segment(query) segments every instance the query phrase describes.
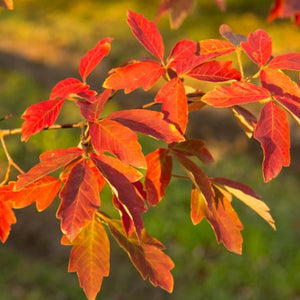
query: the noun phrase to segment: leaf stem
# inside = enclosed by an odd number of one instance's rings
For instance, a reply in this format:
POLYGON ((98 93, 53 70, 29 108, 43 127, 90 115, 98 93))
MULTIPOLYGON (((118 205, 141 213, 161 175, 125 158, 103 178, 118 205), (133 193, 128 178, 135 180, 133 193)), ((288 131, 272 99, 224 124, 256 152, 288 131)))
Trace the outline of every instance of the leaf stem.
POLYGON ((243 82, 244 78, 244 71, 242 61, 241 53, 241 49, 239 48, 236 49, 237 59, 241 75, 241 79, 243 82))
POLYGON ((182 175, 172 174, 172 177, 183 179, 191 180, 190 179, 190 178, 186 176, 182 175))

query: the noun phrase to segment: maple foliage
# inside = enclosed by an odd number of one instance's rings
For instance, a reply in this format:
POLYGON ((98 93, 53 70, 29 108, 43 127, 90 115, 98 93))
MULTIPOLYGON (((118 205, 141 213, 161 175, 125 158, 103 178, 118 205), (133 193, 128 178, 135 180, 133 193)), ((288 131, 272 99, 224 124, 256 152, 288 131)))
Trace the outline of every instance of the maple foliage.
MULTIPOLYGON (((57 214, 63 235, 61 244, 71 246, 68 272, 76 272, 80 283, 88 299, 95 299, 101 288, 103 278, 109 276, 110 237, 115 239, 120 247, 126 252, 143 279, 171 293, 173 289, 173 279, 171 271, 175 265, 166 253, 164 245, 147 233, 143 218, 149 206, 158 206, 165 196, 173 177, 188 181, 191 189, 190 210, 191 223, 198 225, 204 218, 211 225, 218 243, 222 243, 231 252, 242 254, 243 237, 241 233, 243 226, 234 207, 234 200, 238 199, 258 214, 275 230, 275 224, 268 207, 259 196, 247 185, 230 179, 210 176, 202 164, 211 164, 214 159, 205 141, 191 137, 188 129, 190 113, 210 106, 216 109, 228 109, 249 138, 253 138, 260 143, 263 151, 263 178, 266 183, 280 174, 282 168, 290 165, 290 127, 288 118, 290 114, 300 125, 300 87, 283 71, 300 72, 300 53, 290 53, 272 57, 272 38, 261 28, 246 37, 233 32, 228 25, 221 25, 220 34, 225 39, 208 39, 197 41, 182 39, 175 44, 167 57, 162 36, 156 24, 139 13, 128 11, 127 22, 137 40, 153 58, 149 59, 133 59, 124 64, 109 71, 99 92, 91 89, 87 82, 90 74, 110 52, 112 39, 108 37, 101 40, 85 54, 79 63, 79 78, 66 78, 58 82, 51 91, 48 99, 29 106, 22 115, 24 121, 21 129, 8 132, 0 129, 0 139, 8 161, 8 170, 0 188, 0 238, 3 243, 8 239, 13 224, 17 222, 14 211, 35 203, 38 211, 45 210, 59 195, 57 214), (13 133, 21 133, 21 141, 27 141, 35 134, 47 129, 61 129, 65 127, 79 128, 81 132, 77 146, 46 151, 40 155, 40 161, 24 173, 12 160, 6 148, 4 137, 13 133), (126 95, 139 88, 155 91, 152 102, 131 109, 119 110, 103 116, 104 107, 122 89, 126 95), (78 107, 81 118, 78 122, 68 126, 55 123, 66 100, 78 107), (236 69, 226 55, 230 53, 240 58, 242 51, 257 70, 255 74, 245 77, 242 64, 236 69), (104 185, 111 191, 110 199, 120 218, 114 220, 102 209, 104 185), (186 81, 191 78, 214 83, 214 88, 205 92, 187 86, 186 81), (161 141, 160 146, 148 153, 142 147, 139 133, 161 141), (20 173, 16 181, 10 181, 10 167, 15 167, 20 173), (251 109, 252 104, 259 108, 253 113, 251 109), (173 165, 175 170, 179 169, 180 175, 173 173, 173 165)), ((169 10, 174 26, 178 26, 192 6, 192 1, 163 0, 159 15, 169 10)), ((224 10, 226 1, 214 1, 224 10)))

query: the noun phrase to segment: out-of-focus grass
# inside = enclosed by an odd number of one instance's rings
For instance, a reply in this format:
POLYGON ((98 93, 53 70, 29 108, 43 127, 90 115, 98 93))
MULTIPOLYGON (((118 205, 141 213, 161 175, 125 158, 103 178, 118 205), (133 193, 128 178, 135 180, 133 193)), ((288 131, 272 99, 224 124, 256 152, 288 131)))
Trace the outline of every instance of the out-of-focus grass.
MULTIPOLYGON (((150 208, 143 218, 150 234, 159 239, 167 246, 167 252, 177 265, 174 270, 175 284, 174 294, 170 295, 142 280, 122 250, 112 241, 111 277, 104 280, 99 299, 117 300, 130 298, 190 300, 269 299, 285 299, 298 300, 300 296, 300 247, 299 231, 300 225, 297 215, 299 211, 299 175, 285 169, 277 179, 266 185, 262 181, 259 158, 240 153, 226 156, 214 165, 204 168, 210 176, 223 176, 249 184, 266 200, 276 221, 277 232, 273 232, 267 224, 236 199, 233 203, 244 225, 244 255, 238 256, 230 253, 221 245, 217 245, 212 229, 205 221, 194 227, 189 219, 190 183, 184 180, 174 179, 168 189, 166 198, 155 208, 150 208)), ((70 64, 76 69, 83 53, 100 39, 109 36, 115 37, 112 47, 112 52, 104 68, 109 69, 128 59, 148 55, 134 38, 126 24, 126 8, 145 14, 149 19, 154 17, 158 1, 70 1, 47 1, 25 0, 17 2, 15 12, 0 10, 0 49, 14 52, 29 59, 50 64, 70 64)), ((199 1, 195 11, 190 15, 179 30, 171 32, 166 16, 160 21, 159 26, 168 49, 180 39, 186 38, 198 40, 206 38, 219 38, 218 29, 220 24, 227 23, 237 32, 245 34, 258 28, 265 28, 273 36, 274 54, 300 51, 300 31, 286 20, 268 24, 265 20, 271 1, 244 1, 230 0, 228 4, 228 11, 222 15, 211 1, 199 1)), ((85 299, 75 275, 67 275, 67 261, 63 264, 60 258, 40 255, 34 256, 23 249, 29 245, 14 247, 9 243, 0 247, 0 300, 45 300, 85 299)), ((32 76, 12 70, 0 70, 0 83, 1 114, 12 112, 18 117, 27 106, 47 98, 50 91, 48 87, 40 86, 32 76)), ((26 144, 18 142, 19 137, 7 137, 8 146, 13 156, 26 170, 37 161, 37 155, 46 150, 78 145, 78 132, 73 130, 40 132, 26 144)), ((59 121, 66 122, 75 121, 79 116, 75 106, 66 104, 59 121)), ((13 118, 2 123, 4 127, 20 127, 20 119, 13 118)), ((147 138, 142 138, 147 153, 157 144, 147 138)), ((109 195, 108 190, 102 198, 103 207, 111 211, 109 195)), ((122 101, 122 105, 138 95, 134 93, 122 101)), ((109 105, 107 112, 118 106, 113 100, 109 105)), ((1 172, 4 172, 3 156, 1 151, 1 172)), ((52 237, 45 232, 45 239, 52 237)), ((54 219, 54 203, 51 208, 54 219)), ((38 223, 35 227, 44 227, 38 223)))

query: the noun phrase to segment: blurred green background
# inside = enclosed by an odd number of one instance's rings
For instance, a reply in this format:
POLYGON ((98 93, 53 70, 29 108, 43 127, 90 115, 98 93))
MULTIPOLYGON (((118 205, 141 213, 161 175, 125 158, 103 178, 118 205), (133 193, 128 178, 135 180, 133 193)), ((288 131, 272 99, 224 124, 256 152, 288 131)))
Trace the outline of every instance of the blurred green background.
MULTIPOLYGON (((299 130, 292 121, 292 166, 270 183, 263 184, 261 169, 262 154, 258 143, 245 137, 229 112, 207 109, 191 114, 190 134, 207 140, 208 146, 216 158, 216 164, 204 168, 210 176, 223 176, 246 183, 255 189, 270 207, 277 226, 277 232, 273 232, 269 226, 255 214, 236 200, 233 204, 243 223, 244 250, 242 256, 231 254, 221 245, 217 244, 212 230, 205 220, 197 226, 192 225, 189 216, 190 186, 189 182, 174 179, 168 189, 166 198, 155 208, 150 208, 144 218, 149 233, 163 242, 176 265, 173 272, 175 280, 174 292, 170 295, 142 280, 124 252, 111 239, 111 274, 108 279, 104 279, 102 289, 97 299, 121 300, 126 299, 222 300, 241 299, 287 299, 300 300, 300 238, 299 203, 300 187, 299 130)), ((114 37, 111 53, 92 74, 89 83, 99 91, 108 70, 129 59, 149 56, 135 39, 126 24, 126 10, 130 9, 154 20, 159 0, 102 1, 56 0, 47 1, 25 0, 15 2, 15 11, 0 10, 0 117, 8 113, 14 114, 10 120, 1 122, 1 128, 15 128, 21 126, 20 114, 30 105, 47 98, 54 84, 65 77, 78 76, 77 68, 81 56, 99 40, 108 36, 114 37)), ((45 212, 37 214, 33 206, 17 212, 18 223, 13 226, 11 235, 6 244, 0 246, 0 300, 74 300, 86 299, 79 286, 76 275, 67 273, 69 249, 60 245, 59 223, 55 217, 58 200, 45 212)), ((170 30, 167 15, 160 20, 159 28, 163 36, 167 51, 180 39, 192 39, 219 38, 218 29, 222 23, 227 23, 235 31, 245 35, 259 28, 265 29, 273 38, 273 55, 300 51, 300 29, 291 24, 290 20, 280 20, 268 24, 266 20, 272 1, 227 0, 227 12, 221 13, 212 0, 198 0, 195 9, 178 30, 170 30)), ((6 138, 11 155, 27 171, 38 159, 38 155, 43 151, 77 145, 78 141, 78 130, 72 130, 41 132, 25 144, 20 142, 18 136, 6 138)), ((161 84, 160 82, 147 94, 140 90, 125 96, 121 93, 107 106, 107 112, 115 109, 135 107, 150 101, 161 84)), ((59 120, 65 123, 77 121, 79 117, 76 106, 66 104, 59 120)), ((141 137, 146 154, 158 143, 146 137, 141 137)), ((4 154, 0 151, 0 176, 4 176, 6 165, 4 154)), ((107 191, 101 201, 109 208, 109 195, 107 191)), ((253 66, 244 56, 245 64, 251 72, 253 66)))

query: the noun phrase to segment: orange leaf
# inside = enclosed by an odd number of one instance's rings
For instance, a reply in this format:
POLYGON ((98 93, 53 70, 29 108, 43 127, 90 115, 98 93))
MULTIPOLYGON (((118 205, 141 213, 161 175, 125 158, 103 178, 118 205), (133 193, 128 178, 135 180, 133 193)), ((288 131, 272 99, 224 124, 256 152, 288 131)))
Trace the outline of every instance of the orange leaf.
POLYGON ((128 11, 128 17, 127 21, 133 33, 139 42, 153 55, 161 61, 163 60, 164 52, 164 46, 163 41, 161 35, 154 22, 147 20, 142 14, 138 14, 132 11, 128 11))
POLYGON ((212 178, 213 182, 220 185, 224 188, 230 193, 243 202, 261 216, 264 220, 268 222, 271 227, 276 231, 275 223, 272 217, 269 212, 270 210, 268 206, 262 201, 260 196, 255 193, 251 188, 242 183, 238 182, 225 178, 212 178))
POLYGON ((64 149, 60 149, 47 151, 40 155, 40 163, 31 168, 27 173, 22 174, 18 176, 19 180, 17 181, 15 186, 15 190, 20 190, 26 186, 47 175, 51 173, 77 159, 83 154, 83 150, 79 148, 75 147, 64 149))
POLYGON ((158 63, 154 61, 150 61, 135 62, 124 67, 115 68, 111 70, 111 73, 108 78, 104 81, 103 86, 105 88, 116 90, 123 89, 126 94, 131 92, 137 88, 142 87, 145 91, 149 90, 164 73, 165 71, 163 67, 158 63))
POLYGON ((287 117, 284 111, 272 101, 269 101, 263 108, 260 114, 258 122, 254 132, 254 138, 258 140, 261 144, 264 153, 263 168, 263 174, 265 182, 267 182, 278 175, 283 167, 289 166, 290 162, 290 147, 289 126, 288 122, 287 117))
POLYGON ((205 39, 207 40, 202 40, 199 42, 200 46, 200 55, 205 56, 209 59, 214 58, 228 54, 232 52, 236 49, 234 45, 227 41, 215 39, 205 39))
POLYGON ((84 81, 85 81, 87 77, 92 71, 101 61, 110 52, 111 46, 110 42, 113 40, 109 37, 102 40, 97 43, 95 47, 88 51, 82 58, 80 62, 79 68, 79 72, 83 80, 84 81))
POLYGON ((155 102, 163 103, 162 107, 162 111, 165 115, 165 119, 176 125, 181 131, 183 133, 185 132, 188 119, 188 110, 187 99, 185 93, 184 85, 179 78, 175 77, 170 81, 168 82, 160 89, 155 98, 155 102))
POLYGON ((73 247, 71 251, 68 272, 77 272, 78 277, 80 284, 89 300, 94 300, 101 288, 103 277, 107 277, 109 274, 110 262, 109 264, 110 250, 109 241, 105 230, 100 222, 93 218, 81 231, 73 242, 73 247))
POLYGON ((94 148, 97 153, 102 153, 106 151, 117 156, 122 162, 141 168, 146 168, 146 162, 140 144, 138 143, 136 134, 132 130, 113 120, 103 119, 90 125, 90 129, 91 141, 94 148))
POLYGON ((60 194, 60 198, 62 199, 60 206, 57 212, 57 216, 61 221, 61 228, 64 234, 72 241, 76 238, 80 231, 86 224, 92 220, 96 211, 100 206, 99 187, 97 179, 94 175, 94 173, 85 160, 83 160, 75 165, 72 169, 66 181, 63 189, 60 194))
POLYGON ((10 10, 13 10, 14 8, 14 4, 13 0, 4 0, 0 1, 0 6, 4 6, 6 8, 10 10))
POLYGON ((170 182, 172 170, 172 157, 168 154, 168 150, 159 148, 153 152, 149 153, 146 157, 147 165, 147 171, 145 177, 145 188, 147 195, 147 199, 150 205, 154 205, 158 204, 160 200, 165 196, 165 190, 170 182))
POLYGON ((143 279, 149 278, 149 280, 154 286, 158 286, 171 293, 173 289, 173 278, 170 270, 174 268, 174 264, 170 258, 163 252, 164 246, 158 241, 148 235, 144 229, 143 229, 140 241, 133 235, 129 238, 127 238, 121 224, 118 220, 109 220, 108 222, 109 228, 113 236, 120 245, 128 255, 134 265, 139 272, 143 279))
POLYGON ((192 187, 191 194, 191 219, 193 224, 196 225, 202 221, 202 220, 205 216, 206 208, 207 206, 206 201, 202 193, 193 185, 192 187))

